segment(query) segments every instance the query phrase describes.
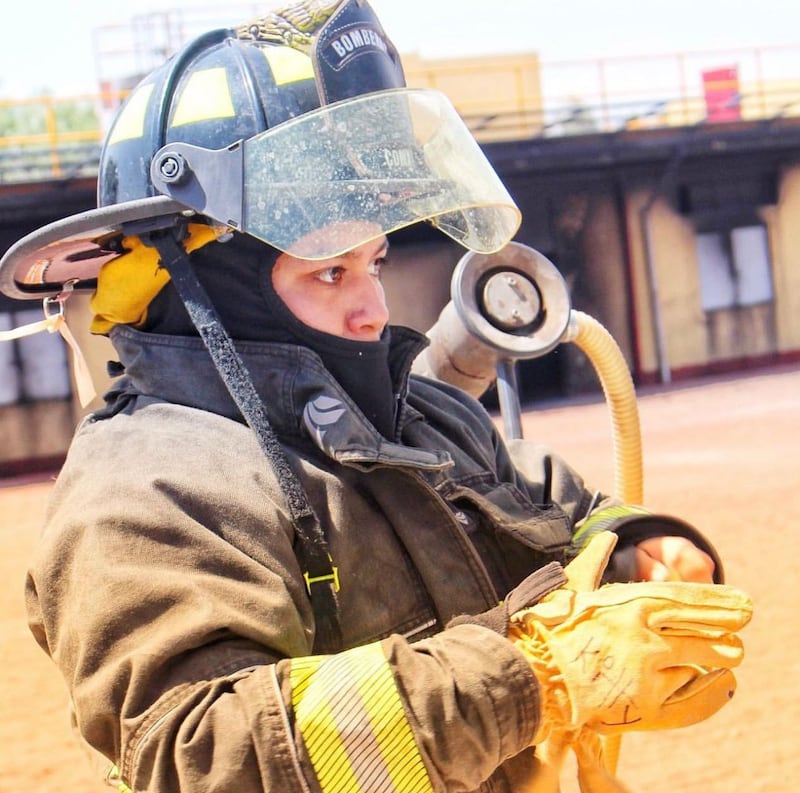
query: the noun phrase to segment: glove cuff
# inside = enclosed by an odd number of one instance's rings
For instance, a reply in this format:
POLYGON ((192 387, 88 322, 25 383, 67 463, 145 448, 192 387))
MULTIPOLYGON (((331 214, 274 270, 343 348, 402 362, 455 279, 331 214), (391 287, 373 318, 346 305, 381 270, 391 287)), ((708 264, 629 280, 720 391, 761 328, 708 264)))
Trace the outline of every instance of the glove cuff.
POLYGON ((524 655, 538 683, 539 697, 539 725, 531 744, 535 745, 543 742, 555 731, 563 732, 567 728, 572 728, 572 708, 564 678, 553 658, 548 644, 546 631, 531 620, 526 620, 524 627, 518 623, 512 623, 509 632, 509 639, 524 655))
POLYGON ((486 627, 503 636, 508 636, 511 615, 538 602, 549 593, 563 586, 567 582, 563 567, 558 562, 551 562, 533 573, 507 595, 506 599, 497 606, 478 615, 458 615, 447 623, 447 628, 462 624, 475 624, 486 627))

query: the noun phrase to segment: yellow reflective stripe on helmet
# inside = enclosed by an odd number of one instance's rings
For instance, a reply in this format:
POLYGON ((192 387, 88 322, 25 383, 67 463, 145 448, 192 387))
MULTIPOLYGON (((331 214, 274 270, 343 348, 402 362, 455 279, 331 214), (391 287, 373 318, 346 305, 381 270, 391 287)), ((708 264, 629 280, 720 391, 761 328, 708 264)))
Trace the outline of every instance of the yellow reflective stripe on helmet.
POLYGON ((186 84, 179 97, 171 123, 172 127, 209 119, 234 117, 235 111, 225 66, 198 70, 190 74, 186 84))
POLYGON ((313 65, 310 57, 304 53, 289 47, 266 47, 262 51, 270 67, 276 85, 283 85, 308 79, 314 79, 313 65))
POLYGON ((358 793, 365 790, 427 793, 433 789, 409 724, 390 668, 379 642, 332 656, 294 659, 291 666, 292 704, 296 720, 323 793, 358 793))
POLYGON ((142 137, 144 133, 144 123, 148 104, 154 85, 150 83, 139 87, 132 93, 120 112, 108 137, 107 146, 123 141, 142 137))

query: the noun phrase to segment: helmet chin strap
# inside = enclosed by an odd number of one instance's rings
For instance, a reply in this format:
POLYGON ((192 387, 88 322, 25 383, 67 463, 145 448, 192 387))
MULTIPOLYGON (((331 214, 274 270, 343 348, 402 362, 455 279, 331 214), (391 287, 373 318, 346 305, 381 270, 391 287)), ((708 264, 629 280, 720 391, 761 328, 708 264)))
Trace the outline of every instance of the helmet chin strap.
POLYGON ((314 646, 321 651, 329 652, 341 649, 342 642, 338 608, 338 572, 333 563, 321 525, 269 422, 264 404, 258 394, 248 371, 223 325, 208 295, 193 271, 187 253, 179 240, 185 229, 178 227, 141 235, 143 242, 154 247, 160 255, 160 264, 170 275, 172 282, 230 394, 250 427, 256 435, 260 446, 270 463, 284 494, 298 540, 297 554, 303 569, 317 624, 317 641, 314 646))

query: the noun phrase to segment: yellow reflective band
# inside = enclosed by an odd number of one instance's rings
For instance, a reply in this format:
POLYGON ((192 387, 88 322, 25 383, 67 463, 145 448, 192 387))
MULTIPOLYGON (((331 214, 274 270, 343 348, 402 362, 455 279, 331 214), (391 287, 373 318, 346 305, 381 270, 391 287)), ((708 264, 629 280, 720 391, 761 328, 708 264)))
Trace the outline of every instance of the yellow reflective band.
POLYGON ((123 107, 111 131, 108 141, 108 145, 131 139, 142 138, 144 131, 144 124, 147 106, 153 89, 153 84, 146 84, 136 89, 130 96, 127 102, 123 107))
POLYGON ((199 70, 191 74, 178 100, 175 112, 171 122, 172 127, 209 119, 233 117, 235 112, 225 67, 216 67, 209 69, 199 70))
POLYGON ((431 793, 433 789, 400 699, 394 679, 380 643, 374 643, 333 656, 294 659, 291 666, 292 702, 296 720, 323 793, 360 793, 365 790, 411 793, 431 793))
POLYGON ((587 523, 593 521, 606 520, 611 521, 635 515, 650 515, 650 511, 640 506, 623 504, 608 506, 594 513, 587 518, 587 523))
POLYGON ((315 78, 311 58, 304 53, 289 47, 267 47, 262 50, 267 60, 273 75, 276 85, 282 85, 303 80, 315 78))
POLYGON ((623 504, 609 506, 591 514, 583 523, 578 525, 572 539, 572 548, 581 549, 592 535, 601 531, 613 530, 614 523, 622 519, 633 516, 644 516, 652 514, 649 510, 639 506, 623 504))

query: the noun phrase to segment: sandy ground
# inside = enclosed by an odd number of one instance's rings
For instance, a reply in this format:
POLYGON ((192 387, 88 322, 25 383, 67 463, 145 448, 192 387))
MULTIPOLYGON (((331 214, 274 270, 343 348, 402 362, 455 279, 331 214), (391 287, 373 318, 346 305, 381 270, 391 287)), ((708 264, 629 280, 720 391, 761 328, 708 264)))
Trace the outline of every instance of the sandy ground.
MULTIPOLYGON (((746 659, 738 674, 739 690, 731 703, 704 724, 668 733, 628 735, 622 742, 620 775, 632 791, 655 793, 790 793, 800 785, 800 618, 797 606, 800 592, 800 367, 757 371, 748 376, 710 379, 642 392, 639 402, 645 457, 645 501, 650 507, 679 515, 705 530, 725 559, 728 581, 749 591, 755 602, 755 618, 745 631, 746 659)), ((84 793, 109 789, 95 777, 68 728, 65 688, 57 672, 27 633, 21 594, 26 564, 35 543, 49 487, 47 481, 0 486, 0 792, 5 793, 44 793, 55 789, 84 793)), ((525 435, 552 444, 597 487, 614 489, 609 417, 604 403, 590 400, 582 404, 558 405, 525 413, 525 435)), ((566 777, 564 793, 577 789, 566 777)))

